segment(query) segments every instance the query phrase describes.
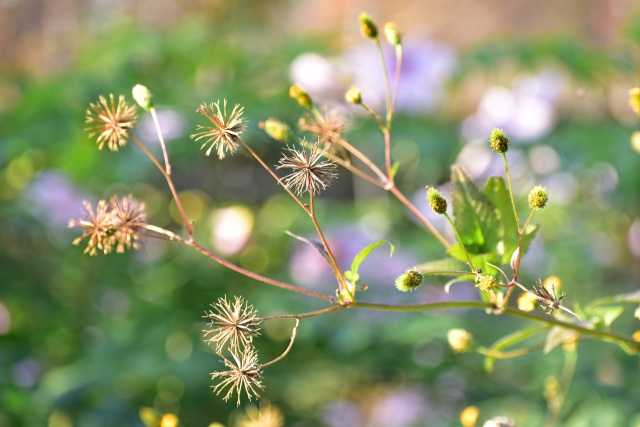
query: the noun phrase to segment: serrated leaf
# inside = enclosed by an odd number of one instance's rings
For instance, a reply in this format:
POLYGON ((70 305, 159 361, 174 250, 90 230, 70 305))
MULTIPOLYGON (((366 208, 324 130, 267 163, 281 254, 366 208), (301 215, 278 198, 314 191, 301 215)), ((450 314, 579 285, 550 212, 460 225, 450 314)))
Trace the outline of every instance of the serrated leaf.
POLYGON ((514 214, 510 196, 503 178, 492 176, 488 180, 485 186, 485 195, 497 210, 499 214, 499 220, 502 226, 500 228, 502 244, 500 256, 503 265, 508 262, 511 255, 517 248, 519 243, 518 228, 514 214))
POLYGON ((576 339, 579 333, 573 330, 564 328, 557 326, 553 326, 547 335, 544 346, 543 351, 544 354, 547 354, 556 347, 567 341, 576 339))
POLYGON ((374 249, 386 243, 390 245, 390 256, 392 256, 394 252, 395 248, 391 242, 384 240, 380 240, 369 245, 364 248, 355 256, 351 266, 351 273, 354 277, 358 276, 358 270, 359 266, 370 254, 374 249))
POLYGON ((454 166, 452 170, 452 184, 453 190, 452 199, 454 222, 464 245, 470 253, 479 254, 497 251, 497 246, 501 239, 500 222, 498 216, 498 212, 489 200, 473 183, 460 167, 454 166))

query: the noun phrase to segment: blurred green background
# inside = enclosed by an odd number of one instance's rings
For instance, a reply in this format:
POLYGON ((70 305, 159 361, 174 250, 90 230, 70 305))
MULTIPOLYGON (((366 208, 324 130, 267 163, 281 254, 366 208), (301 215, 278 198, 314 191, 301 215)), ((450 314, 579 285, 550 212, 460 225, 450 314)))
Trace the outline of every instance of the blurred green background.
MULTIPOLYGON (((139 251, 91 258, 70 243, 78 232, 67 229, 68 219, 80 217, 83 201, 131 193, 147 204, 151 223, 180 231, 164 180, 135 145, 115 153, 97 150, 84 131, 84 110, 102 94, 127 94, 139 82, 153 91, 174 169, 173 176, 201 242, 248 269, 330 295, 336 289, 327 268, 309 248, 284 234, 286 230, 311 238, 313 229, 307 217, 244 152, 222 161, 205 157, 188 135, 203 121, 193 112, 202 103, 225 99, 243 104, 249 125, 245 140, 270 164, 276 164, 283 147, 263 134, 257 123, 274 116, 295 126, 301 110, 287 95, 288 85, 297 80, 317 99, 341 107, 350 118, 349 140, 380 161, 383 143, 372 121, 342 103, 342 93, 352 82, 361 86, 365 101, 380 111, 381 83, 374 45, 360 38, 356 14, 366 9, 381 23, 394 19, 405 36, 405 62, 394 125, 394 158, 402 163, 397 184, 424 210, 424 185, 438 185, 446 192, 450 164, 460 163, 481 186, 490 174, 502 174, 501 158, 491 154, 485 139, 492 126, 503 127, 513 140, 509 153, 516 191, 522 197, 534 182, 549 187, 551 205, 535 217, 542 228, 523 264, 527 284, 554 274, 562 279, 570 307, 599 297, 637 290, 640 276, 640 156, 630 140, 640 123, 627 104, 627 91, 638 83, 637 60, 640 24, 632 1, 478 1, 456 2, 304 1, 6 1, 0 2, 1 34, 0 115, 0 426, 143 426, 137 414, 141 406, 178 414, 183 426, 232 425, 243 410, 211 394, 209 373, 222 367, 217 356, 202 343, 203 312, 221 296, 243 295, 263 315, 304 312, 325 307, 324 303, 259 284, 219 266, 186 247, 148 240, 139 251)), ((302 321, 297 342, 287 359, 266 369, 264 397, 282 410, 288 426, 459 426, 458 413, 469 404, 479 406, 480 422, 498 415, 510 416, 522 427, 543 425, 546 412, 544 379, 562 372, 563 350, 497 362, 494 374, 485 373, 480 354, 454 355, 446 343, 446 331, 455 327, 466 328, 485 346, 526 323, 517 319, 463 310, 432 313, 397 314, 353 310, 302 321)), ((430 281, 412 295, 397 294, 392 279, 409 267, 444 255, 442 248, 387 194, 341 172, 340 178, 317 202, 321 222, 345 269, 356 251, 379 238, 389 239, 399 248, 391 260, 382 249, 360 269, 370 288, 361 298, 368 301, 412 302, 478 298, 471 285, 455 285, 451 295, 443 294, 441 281, 430 281)), ((610 344, 588 341, 580 344, 576 371, 558 426, 640 426, 640 372, 638 360, 610 344)), ((273 359, 287 347, 292 321, 268 322, 256 343, 262 362, 273 359)), ((149 116, 142 115, 135 133, 158 153, 149 116)), ((631 308, 612 327, 628 335, 640 328, 631 308)))

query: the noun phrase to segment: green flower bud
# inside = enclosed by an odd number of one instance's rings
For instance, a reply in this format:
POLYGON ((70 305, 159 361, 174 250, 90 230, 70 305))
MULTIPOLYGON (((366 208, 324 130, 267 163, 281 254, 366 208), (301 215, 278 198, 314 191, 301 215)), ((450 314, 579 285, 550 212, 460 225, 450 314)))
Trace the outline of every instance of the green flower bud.
POLYGON ((412 291, 414 290, 422 283, 423 277, 421 273, 417 271, 413 270, 409 270, 398 277, 395 281, 395 285, 398 290, 403 292, 412 291))
POLYGON ((470 347, 470 343, 473 337, 469 332, 464 329, 452 329, 447 332, 447 338, 448 342, 452 349, 456 353, 463 353, 467 351, 470 347))
POLYGON ((313 104, 310 96, 300 85, 296 83, 296 84, 292 85, 289 90, 289 94, 290 98, 294 99, 302 106, 308 108, 312 107, 313 104))
POLYGON ((528 195, 528 199, 529 205, 532 209, 540 209, 545 207, 548 201, 548 193, 545 187, 539 186, 534 186, 530 191, 528 195))
POLYGON ((498 128, 494 128, 491 132, 490 137, 490 143, 493 150, 501 154, 508 152, 508 147, 509 141, 506 135, 503 130, 498 128))
POLYGON ((433 211, 439 214, 445 214, 447 207, 447 201, 436 189, 432 187, 427 187, 427 199, 433 211))
POLYGON ((355 104, 360 104, 362 101, 360 89, 356 86, 352 85, 347 91, 345 94, 345 100, 350 103, 355 104))
POLYGON ((270 137, 278 141, 287 142, 291 139, 289 126, 285 123, 281 122, 274 118, 270 118, 265 121, 259 123, 259 127, 265 131, 270 137))
POLYGON ((394 46, 399 46, 401 43, 401 36, 397 29, 397 25, 393 22, 389 22, 384 25, 383 30, 386 38, 389 43, 394 46))
POLYGON ((142 109, 149 111, 154 105, 152 99, 152 95, 148 88, 144 85, 136 84, 132 90, 132 95, 134 99, 142 109))
POLYGON ((494 276, 490 275, 481 275, 476 277, 476 287, 480 289, 482 291, 487 292, 491 290, 496 284, 496 279, 494 276))
POLYGON ((368 38, 373 39, 377 38, 378 34, 378 29, 372 17, 366 12, 362 12, 359 16, 359 21, 361 25, 361 31, 364 37, 368 38))

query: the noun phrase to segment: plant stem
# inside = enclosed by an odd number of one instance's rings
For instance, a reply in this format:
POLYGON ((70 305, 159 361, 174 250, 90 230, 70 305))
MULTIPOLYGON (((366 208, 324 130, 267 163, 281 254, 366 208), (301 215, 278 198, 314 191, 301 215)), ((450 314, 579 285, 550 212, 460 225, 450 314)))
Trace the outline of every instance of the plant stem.
POLYGON ((151 107, 149 111, 151 113, 155 128, 156 129, 162 150, 165 162, 165 168, 167 175, 171 175, 171 166, 169 160, 165 142, 161 130, 155 107, 151 107))
POLYGON ((331 313, 337 311, 341 310, 348 307, 348 305, 336 305, 320 310, 299 314, 287 314, 279 315, 267 316, 255 320, 260 322, 277 319, 291 319, 289 318, 299 319, 312 317, 319 316, 331 313))
POLYGON ((465 254, 468 261, 468 263, 472 271, 475 271, 473 264, 464 244, 458 232, 457 228, 446 211, 443 214, 450 224, 456 236, 458 242, 462 248, 465 254))
POLYGON ((268 277, 263 276, 240 267, 216 255, 204 248, 193 240, 186 240, 182 239, 181 242, 194 248, 206 256, 225 267, 244 275, 255 280, 288 290, 332 302, 336 301, 334 297, 329 296, 282 282, 276 280, 268 277))
POLYGON ((402 61, 402 48, 401 44, 395 45, 396 60, 396 64, 394 80, 393 96, 391 104, 391 112, 389 120, 389 131, 392 124, 392 120, 395 109, 397 99, 399 83, 401 71, 402 61))
POLYGON ((282 355, 281 355, 275 359, 262 365, 261 364, 261 368, 264 368, 276 363, 283 359, 288 354, 292 347, 294 343, 297 333, 298 328, 300 323, 300 319, 296 318, 296 323, 294 328, 292 332, 291 339, 289 345, 282 355))
POLYGON ((506 174, 509 189, 509 193, 516 222, 518 229, 519 230, 520 230, 520 226, 519 219, 516 208, 515 204, 514 193, 513 193, 511 180, 506 153, 502 153, 506 174))
MULTIPOLYGON (((536 209, 532 209, 532 210, 525 223, 523 227, 518 229, 519 235, 518 254, 516 262, 516 266, 514 270, 514 281, 517 281, 519 273, 522 256, 522 252, 523 240, 524 234, 532 218, 536 211, 536 209)), ((509 295, 510 297, 510 292, 509 295)))
POLYGON ((391 95, 390 81, 384 56, 384 52, 383 52, 379 37, 375 37, 375 41, 381 62, 384 75, 385 86, 386 104, 386 127, 389 128, 391 123, 392 114, 391 95))
POLYGON ((192 239, 193 235, 193 225, 188 221, 183 207, 179 198, 176 190, 172 180, 170 176, 167 172, 161 165, 155 157, 135 136, 131 135, 131 138, 143 151, 152 161, 165 178, 172 194, 174 201, 175 201, 181 216, 184 225, 188 234, 192 239))

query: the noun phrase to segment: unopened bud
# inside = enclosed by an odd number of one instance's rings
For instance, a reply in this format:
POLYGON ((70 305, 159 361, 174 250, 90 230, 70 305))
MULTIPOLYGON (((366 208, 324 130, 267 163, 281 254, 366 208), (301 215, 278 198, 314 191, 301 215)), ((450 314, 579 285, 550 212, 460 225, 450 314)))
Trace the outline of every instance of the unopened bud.
POLYGON ((506 153, 508 149, 509 140, 503 130, 498 128, 494 128, 490 134, 490 143, 493 150, 501 154, 506 153))
POLYGON ((463 427, 475 427, 479 416, 479 409, 475 406, 468 406, 461 411, 460 416, 460 420, 463 427))
POLYGON ((274 118, 270 118, 265 121, 259 123, 259 127, 265 131, 270 137, 278 141, 287 142, 291 139, 289 126, 285 123, 281 122, 274 118))
POLYGON ((355 104, 360 104, 362 101, 360 89, 356 86, 353 85, 346 91, 345 96, 345 100, 350 103, 355 104))
POLYGON ((452 329, 447 332, 447 338, 448 342, 452 349, 456 353, 464 353, 469 349, 471 341, 473 337, 469 332, 464 329, 452 329))
POLYGON ((149 111, 154 105, 152 98, 152 94, 146 86, 140 84, 136 84, 132 90, 132 95, 134 99, 142 109, 149 111))
POLYGON ((528 195, 528 199, 529 205, 532 209, 540 209, 545 207, 548 201, 548 193, 545 187, 539 186, 534 186, 530 191, 528 195))
POLYGON ((530 312, 535 310, 536 304, 538 300, 536 296, 529 292, 524 292, 518 297, 517 304, 519 310, 526 312, 530 312))
POLYGON ((377 38, 378 34, 378 29, 372 17, 366 12, 362 12, 359 16, 359 21, 361 25, 361 31, 364 37, 368 38, 373 39, 377 38))
POLYGON ((308 108, 312 107, 313 104, 310 96, 300 85, 296 83, 296 84, 292 85, 289 90, 289 94, 290 98, 294 99, 302 106, 308 108))
POLYGON ((179 420, 177 416, 171 413, 168 413, 164 415, 163 416, 160 423, 160 427, 177 427, 179 423, 179 420))
POLYGON ((427 199, 431 208, 433 209, 433 211, 439 214, 445 214, 447 207, 447 201, 436 189, 432 187, 428 187, 427 192, 427 199))
POLYGON ((409 270, 398 277, 395 281, 395 285, 398 290, 403 292, 412 291, 416 289, 422 282, 423 278, 422 274, 418 271, 413 270, 409 270))
POLYGON ((481 275, 476 277, 476 287, 480 289, 482 291, 487 292, 491 290, 496 284, 496 279, 494 276, 490 275, 481 275))
POLYGON ((389 43, 394 46, 399 46, 401 43, 401 36, 397 29, 397 25, 393 22, 389 22, 384 25, 383 30, 386 38, 389 43))
POLYGON ((633 87, 629 92, 629 104, 631 108, 636 114, 640 115, 640 88, 638 87, 633 87))
POLYGON ((147 407, 142 407, 139 411, 139 416, 142 421, 146 427, 157 427, 159 424, 159 418, 157 412, 153 408, 147 407))

